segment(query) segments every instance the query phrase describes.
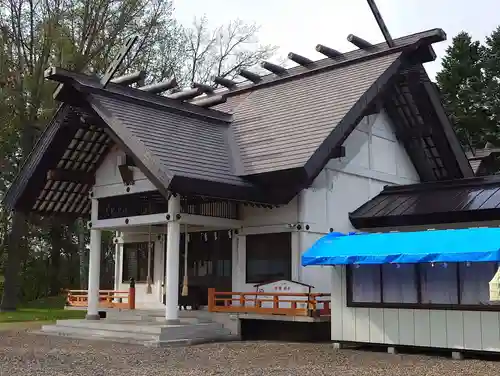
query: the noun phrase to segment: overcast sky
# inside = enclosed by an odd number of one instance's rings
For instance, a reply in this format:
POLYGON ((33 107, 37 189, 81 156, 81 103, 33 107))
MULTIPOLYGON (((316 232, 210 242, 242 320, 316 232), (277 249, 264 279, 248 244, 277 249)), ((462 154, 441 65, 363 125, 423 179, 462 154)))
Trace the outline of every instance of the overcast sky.
MULTIPOLYGON (((261 43, 280 46, 280 54, 284 56, 291 51, 298 53, 313 59, 318 59, 323 57, 313 49, 318 42, 344 52, 352 50, 353 46, 346 41, 347 34, 352 33, 374 43, 384 40, 371 13, 366 0, 174 0, 176 18, 185 25, 191 24, 194 17, 207 16, 211 25, 215 26, 237 18, 250 23, 255 22, 261 26, 259 37, 261 43)), ((377 0, 377 4, 391 33, 393 38, 433 28, 441 28, 448 34, 448 41, 433 45, 439 58, 434 62, 425 65, 432 78, 440 67, 440 60, 453 36, 462 30, 468 31, 476 39, 483 40, 495 28, 500 24, 500 0, 377 0)))

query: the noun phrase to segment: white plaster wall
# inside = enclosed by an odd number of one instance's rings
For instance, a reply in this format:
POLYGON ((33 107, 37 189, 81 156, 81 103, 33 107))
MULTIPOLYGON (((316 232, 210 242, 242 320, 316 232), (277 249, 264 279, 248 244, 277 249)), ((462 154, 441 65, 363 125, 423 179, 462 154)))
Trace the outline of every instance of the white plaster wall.
MULTIPOLYGON (((310 227, 309 231, 300 232, 299 245, 300 253, 304 252, 318 239, 329 232, 330 228, 336 231, 345 233, 355 230, 349 221, 348 214, 378 194, 387 185, 398 185, 415 183, 419 181, 419 177, 404 148, 396 139, 391 122, 385 112, 365 117, 344 143, 346 156, 342 158, 331 160, 315 180, 309 189, 303 190, 298 197, 299 215, 298 221, 310 227)), ((316 292, 327 292, 331 290, 332 272, 331 267, 300 267, 299 274, 300 281, 314 286, 316 292)))
POLYGON ((408 309, 356 308, 351 308, 346 306, 346 268, 342 266, 331 267, 332 275, 331 317, 331 341, 363 342, 369 343, 401 345, 486 351, 500 351, 500 312, 485 312, 444 310, 408 309))
POLYGON ((297 222, 299 217, 298 208, 298 200, 296 198, 286 205, 271 209, 265 208, 254 207, 242 205, 240 209, 241 217, 243 224, 243 231, 253 232, 258 231, 258 232, 265 231, 265 227, 276 226, 283 225, 283 229, 288 224, 292 224, 297 222))
POLYGON ((132 167, 134 179, 134 184, 127 187, 123 182, 118 167, 125 159, 125 153, 116 147, 114 147, 108 154, 101 165, 96 172, 96 177, 93 189, 95 197, 103 197, 117 195, 128 194, 138 192, 154 190, 156 189, 152 183, 145 176, 138 167, 132 167), (129 188, 128 192, 125 190, 129 188))

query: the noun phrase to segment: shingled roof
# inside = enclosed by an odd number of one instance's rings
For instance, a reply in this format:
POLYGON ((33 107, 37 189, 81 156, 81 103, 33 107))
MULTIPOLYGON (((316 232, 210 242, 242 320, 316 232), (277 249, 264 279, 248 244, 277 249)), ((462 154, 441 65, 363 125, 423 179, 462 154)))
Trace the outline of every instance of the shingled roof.
POLYGON ((90 207, 86 194, 92 186, 94 173, 113 144, 117 145, 129 155, 164 196, 172 192, 187 196, 199 196, 275 205, 286 204, 301 190, 308 187, 330 159, 339 156, 341 145, 363 117, 384 108, 395 123, 397 136, 402 141, 423 181, 431 181, 472 176, 472 171, 438 99, 437 91, 423 70, 422 63, 435 59, 431 44, 446 39, 443 30, 435 29, 394 40, 393 48, 382 43, 266 76, 253 83, 247 82, 210 93, 204 98, 220 98, 211 109, 201 105, 199 98, 183 100, 175 99, 176 94, 165 97, 122 85, 112 84, 102 87, 98 78, 54 68, 47 71, 46 78, 60 83, 56 98, 63 103, 43 134, 4 199, 8 208, 45 213, 61 212, 79 215, 88 214, 90 207))
POLYGON ((378 195, 348 215, 354 227, 361 229, 407 226, 448 224, 453 223, 491 221, 500 219, 500 176, 487 176, 481 177, 399 186, 388 186, 378 195))

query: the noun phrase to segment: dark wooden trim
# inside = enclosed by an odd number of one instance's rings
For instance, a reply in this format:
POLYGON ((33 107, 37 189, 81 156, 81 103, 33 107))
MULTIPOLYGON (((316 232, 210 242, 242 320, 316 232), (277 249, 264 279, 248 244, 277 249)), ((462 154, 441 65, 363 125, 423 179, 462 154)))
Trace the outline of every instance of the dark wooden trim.
MULTIPOLYGON (((455 132, 454 133, 453 127, 448 117, 445 112, 443 105, 439 97, 437 89, 432 82, 428 81, 423 83, 424 88, 442 126, 443 131, 450 146, 457 163, 464 178, 473 177, 474 175, 473 171, 455 132)), ((425 70, 424 73, 426 76, 425 70)))
POLYGON ((46 173, 49 168, 54 167, 67 149, 59 147, 52 147, 56 145, 68 144, 74 136, 79 128, 72 127, 67 124, 78 120, 76 112, 68 105, 63 105, 58 109, 51 122, 44 131, 23 164, 20 171, 7 193, 3 201, 6 207, 11 210, 15 209, 25 212, 31 211, 33 206, 37 199, 39 194, 46 182, 46 173))
POLYGON ((273 195, 273 192, 267 192, 256 184, 249 183, 237 184, 230 184, 205 180, 183 176, 175 175, 173 178, 169 189, 184 196, 205 196, 217 199, 225 199, 244 202, 251 202, 256 204, 271 205, 283 205, 289 202, 288 196, 280 195, 273 195))
POLYGON ((402 303, 358 303, 350 302, 347 306, 351 308, 377 308, 384 309, 382 308, 395 309, 411 309, 434 310, 449 310, 472 311, 491 311, 500 312, 500 305, 450 305, 436 304, 402 303))
POLYGON ((71 182, 94 185, 95 181, 95 176, 93 173, 89 173, 84 171, 80 171, 60 169, 52 169, 47 172, 47 180, 51 180, 67 182, 71 182))

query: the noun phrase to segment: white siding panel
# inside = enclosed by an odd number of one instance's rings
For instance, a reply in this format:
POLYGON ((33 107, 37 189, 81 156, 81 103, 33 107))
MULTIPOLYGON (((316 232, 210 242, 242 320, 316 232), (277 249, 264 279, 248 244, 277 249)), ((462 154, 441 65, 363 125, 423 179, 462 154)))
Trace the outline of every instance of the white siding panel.
POLYGON ((481 328, 482 346, 482 350, 491 351, 500 351, 500 335, 499 312, 481 312, 481 328))
POLYGON ((481 332, 482 334, 481 325, 481 312, 464 311, 464 329, 463 327, 464 334, 464 344, 465 348, 470 349, 478 349, 478 350, 482 348, 482 339, 481 332))
POLYGON ((447 336, 446 327, 447 329, 446 320, 446 311, 431 310, 430 313, 431 347, 446 348, 447 344, 447 336))
POLYGON ((415 335, 414 314, 414 310, 408 309, 398 309, 399 315, 398 323, 399 325, 399 343, 405 345, 415 345, 415 335))
POLYGON ((384 335, 385 343, 390 344, 395 344, 399 343, 399 315, 397 309, 384 309, 384 335))
POLYGON ((384 309, 370 308, 370 343, 376 343, 380 344, 385 343, 384 326, 384 309))
POLYGON ((446 347, 451 348, 462 349, 464 346, 463 318, 463 311, 446 311, 446 321, 447 343, 446 347))
POLYGON ((345 300, 343 299, 343 295, 345 292, 345 287, 343 277, 342 268, 338 267, 334 267, 332 273, 332 281, 331 308, 331 338, 333 341, 338 340, 338 341, 343 340, 343 323, 344 325, 343 311, 346 304, 345 300))
POLYGON ((415 342, 415 346, 422 346, 427 347, 431 346, 431 335, 430 314, 430 310, 414 310, 414 320, 415 342))
POLYGON ((356 342, 370 342, 370 313, 368 308, 356 308, 355 310, 356 342))

